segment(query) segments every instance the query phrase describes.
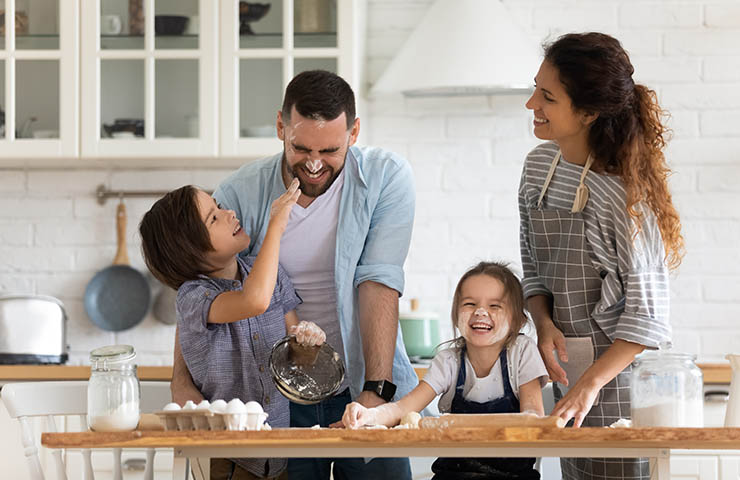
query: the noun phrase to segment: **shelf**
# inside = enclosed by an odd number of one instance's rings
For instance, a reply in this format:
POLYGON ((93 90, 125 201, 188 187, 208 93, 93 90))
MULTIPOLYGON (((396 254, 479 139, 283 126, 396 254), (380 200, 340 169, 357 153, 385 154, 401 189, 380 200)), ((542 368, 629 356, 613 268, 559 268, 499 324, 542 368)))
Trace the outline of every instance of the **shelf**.
MULTIPOLYGON (((58 50, 60 42, 58 34, 39 34, 35 35, 17 35, 15 39, 16 43, 16 50, 58 50)), ((5 49, 5 38, 3 35, 0 39, 0 49, 5 49)))
MULTIPOLYGON (((145 47, 145 37, 142 35, 101 35, 100 40, 100 46, 102 50, 143 50, 145 47)), ((199 35, 195 34, 191 35, 155 35, 155 49, 198 49, 199 45, 199 35)))
MULTIPOLYGON (((294 48, 335 48, 337 45, 337 36, 336 32, 324 32, 320 33, 299 33, 294 35, 294 48)), ((283 35, 280 31, 276 33, 265 33, 239 36, 240 49, 275 48, 283 48, 283 35)))

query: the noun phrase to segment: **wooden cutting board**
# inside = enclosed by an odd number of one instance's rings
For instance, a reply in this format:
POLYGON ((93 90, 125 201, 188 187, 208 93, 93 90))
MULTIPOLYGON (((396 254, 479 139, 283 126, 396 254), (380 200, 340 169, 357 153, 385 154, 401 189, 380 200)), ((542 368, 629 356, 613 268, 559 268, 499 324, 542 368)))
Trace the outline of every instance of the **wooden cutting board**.
POLYGON ((511 414, 445 414, 439 417, 425 417, 420 420, 419 427, 424 428, 484 427, 554 427, 561 428, 565 426, 565 422, 562 418, 551 416, 541 417, 534 414, 526 413, 513 413, 511 414))

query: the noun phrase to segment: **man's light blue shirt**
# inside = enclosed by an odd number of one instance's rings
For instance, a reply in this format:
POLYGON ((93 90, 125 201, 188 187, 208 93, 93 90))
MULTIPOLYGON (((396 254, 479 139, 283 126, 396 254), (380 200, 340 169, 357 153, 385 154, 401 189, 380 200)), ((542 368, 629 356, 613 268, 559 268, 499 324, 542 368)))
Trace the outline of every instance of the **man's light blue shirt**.
MULTIPOLYGON (((337 307, 352 398, 356 398, 362 390, 365 368, 357 304, 359 284, 369 280, 380 283, 402 293, 404 286, 403 264, 408 253, 414 217, 415 197, 412 171, 408 163, 400 156, 378 148, 362 147, 350 147, 345 160, 345 176, 338 219, 335 258, 335 284, 337 292, 337 307)), ((281 170, 282 152, 273 156, 246 164, 223 181, 213 195, 226 208, 233 209, 251 238, 250 247, 240 255, 255 255, 260 249, 266 233, 273 201, 286 191, 281 170)), ((405 352, 400 329, 398 329, 393 365, 393 382, 397 384, 396 401, 417 386, 418 379, 405 352)))

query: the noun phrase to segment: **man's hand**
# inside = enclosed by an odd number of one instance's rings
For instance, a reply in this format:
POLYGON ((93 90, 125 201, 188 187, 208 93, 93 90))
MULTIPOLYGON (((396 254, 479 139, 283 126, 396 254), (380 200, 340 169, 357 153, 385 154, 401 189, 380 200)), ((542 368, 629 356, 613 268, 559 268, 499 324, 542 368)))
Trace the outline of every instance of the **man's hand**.
POLYGON ((189 371, 182 356, 179 341, 179 326, 176 330, 174 351, 173 360, 173 374, 170 387, 173 402, 177 403, 182 407, 188 400, 192 400, 196 404, 201 402, 204 398, 200 391, 196 388, 193 382, 189 371))
POLYGON ((355 401, 367 408, 371 408, 376 407, 387 402, 375 393, 376 392, 367 391, 362 391, 359 395, 355 401))
POLYGON ((193 385, 192 381, 188 382, 175 382, 173 377, 173 381, 171 384, 171 390, 173 402, 178 403, 182 408, 188 400, 192 400, 196 404, 200 403, 204 398, 200 391, 193 385))
MULTIPOLYGON (((355 401, 355 402, 368 409, 387 403, 383 399, 373 392, 368 391, 362 391, 355 401)), ((341 428, 346 427, 342 420, 340 420, 329 425, 330 428, 341 428)))

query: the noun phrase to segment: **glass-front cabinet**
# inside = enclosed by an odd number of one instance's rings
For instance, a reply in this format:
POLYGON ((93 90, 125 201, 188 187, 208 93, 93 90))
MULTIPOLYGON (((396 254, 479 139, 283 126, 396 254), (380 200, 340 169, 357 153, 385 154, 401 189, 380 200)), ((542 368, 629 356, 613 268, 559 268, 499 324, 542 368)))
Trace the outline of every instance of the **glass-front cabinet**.
POLYGON ((256 157, 272 154, 280 150, 281 145, 276 136, 276 115, 281 106, 284 89, 295 74, 312 69, 324 69, 337 73, 347 80, 358 94, 357 48, 359 36, 365 32, 358 28, 359 6, 363 0, 264 0, 260 3, 231 0, 222 0, 221 5, 221 132, 220 151, 223 156, 256 157))
POLYGON ((79 124, 78 91, 78 5, 77 1, 55 0, 0 0, 0 156, 20 158, 49 157, 74 157, 78 155, 78 128, 79 124))
POLYGON ((82 15, 82 155, 88 157, 212 157, 218 154, 217 135, 218 84, 217 51, 217 2, 209 0, 86 0, 82 15))
POLYGON ((365 0, 260 0, 253 2, 233 0, 0 0, 0 160, 46 158, 104 159, 109 158, 254 158, 279 152, 281 145, 276 136, 275 121, 285 87, 294 75, 304 70, 320 68, 338 73, 352 85, 359 97, 359 52, 365 0))

